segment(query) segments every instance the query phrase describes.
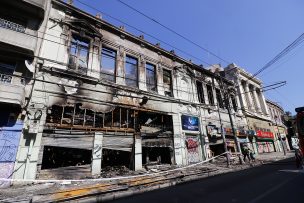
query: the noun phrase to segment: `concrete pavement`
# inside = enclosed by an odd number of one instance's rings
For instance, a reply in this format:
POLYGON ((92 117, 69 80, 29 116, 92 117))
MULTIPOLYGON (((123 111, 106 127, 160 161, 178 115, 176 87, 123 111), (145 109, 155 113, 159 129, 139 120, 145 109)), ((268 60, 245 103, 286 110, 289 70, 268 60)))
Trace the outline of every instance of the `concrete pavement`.
POLYGON ((258 156, 256 162, 248 162, 240 166, 238 163, 232 164, 230 168, 226 168, 225 158, 219 158, 215 163, 205 163, 191 167, 176 169, 171 172, 166 172, 161 174, 157 173, 153 174, 144 174, 137 177, 109 180, 110 179, 90 180, 90 179, 80 182, 55 182, 49 181, 48 183, 32 184, 24 186, 14 186, 8 189, 1 190, 0 199, 12 202, 19 201, 30 202, 28 201, 39 202, 43 201, 45 202, 60 201, 80 199, 84 201, 90 200, 94 201, 101 200, 110 200, 117 199, 124 196, 127 196, 179 184, 189 181, 204 178, 221 174, 245 169, 265 163, 267 163, 288 157, 292 157, 294 153, 288 153, 286 157, 281 153, 274 152, 274 153, 263 154, 258 156))

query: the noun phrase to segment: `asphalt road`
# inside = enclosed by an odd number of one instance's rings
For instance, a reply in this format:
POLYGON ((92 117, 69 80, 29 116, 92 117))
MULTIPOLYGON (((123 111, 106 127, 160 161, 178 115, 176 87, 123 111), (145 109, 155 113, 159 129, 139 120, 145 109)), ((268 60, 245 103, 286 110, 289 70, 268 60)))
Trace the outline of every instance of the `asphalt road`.
POLYGON ((297 170, 293 159, 287 159, 282 161, 245 170, 203 179, 196 181, 187 183, 164 189, 158 190, 113 201, 110 203, 134 203, 138 202, 143 203, 184 203, 188 202, 192 203, 199 202, 213 203, 240 202, 265 202, 269 203, 273 202, 300 203, 304 203, 304 171, 297 170))

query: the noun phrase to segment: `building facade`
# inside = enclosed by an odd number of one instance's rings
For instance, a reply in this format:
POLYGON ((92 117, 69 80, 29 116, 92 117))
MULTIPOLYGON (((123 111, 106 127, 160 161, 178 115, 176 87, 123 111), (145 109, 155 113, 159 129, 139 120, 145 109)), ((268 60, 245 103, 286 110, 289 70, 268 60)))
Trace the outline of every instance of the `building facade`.
MULTIPOLYGON (((210 71, 178 56, 172 51, 165 50, 158 44, 154 45, 146 41, 143 36, 135 36, 129 33, 122 27, 116 27, 95 16, 86 13, 71 5, 58 0, 44 1, 43 6, 37 8, 39 15, 35 16, 38 27, 31 26, 25 30, 35 27, 36 39, 35 47, 26 54, 22 66, 6 75, 26 80, 20 89, 25 93, 21 99, 13 99, 15 120, 14 124, 9 124, 18 132, 14 150, 15 155, 11 160, 11 170, 6 170, 2 178, 33 179, 80 178, 97 176, 108 167, 123 166, 133 170, 139 170, 150 165, 186 165, 198 162, 224 152, 225 144, 231 152, 238 150, 231 123, 232 119, 239 140, 246 143, 248 139, 245 132, 247 122, 242 110, 238 95, 233 83, 210 71), (231 120, 230 120, 226 104, 231 108, 231 120)), ((17 30, 1 26, 0 32, 10 32, 20 34, 17 30)), ((8 62, 0 71, 10 66, 8 62)))
POLYGON ((238 95, 241 107, 241 111, 242 110, 247 122, 247 126, 244 126, 246 134, 249 140, 249 144, 256 153, 261 153, 277 151, 276 143, 276 139, 273 131, 272 122, 267 104, 264 96, 262 90, 262 82, 251 74, 234 64, 230 64, 224 71, 226 78, 233 81, 236 85, 238 95))
POLYGON ((276 145, 278 149, 278 151, 288 151, 291 149, 290 148, 287 137, 287 128, 284 124, 283 121, 285 113, 283 108, 281 106, 274 102, 269 100, 266 100, 267 105, 269 110, 271 119, 272 121, 272 131, 275 135, 276 145))
MULTIPOLYGON (((31 145, 27 136, 23 134, 24 125, 27 119, 27 115, 25 110, 29 104, 29 99, 32 92, 34 71, 39 62, 35 56, 39 53, 39 48, 42 41, 45 26, 44 19, 48 5, 46 0, 21 0, 19 1, 5 1, 1 2, 0 13, 0 110, 0 178, 12 178, 17 159, 24 166, 28 160, 28 146, 31 145)), ((9 182, 0 183, 0 187, 8 185, 9 182)))

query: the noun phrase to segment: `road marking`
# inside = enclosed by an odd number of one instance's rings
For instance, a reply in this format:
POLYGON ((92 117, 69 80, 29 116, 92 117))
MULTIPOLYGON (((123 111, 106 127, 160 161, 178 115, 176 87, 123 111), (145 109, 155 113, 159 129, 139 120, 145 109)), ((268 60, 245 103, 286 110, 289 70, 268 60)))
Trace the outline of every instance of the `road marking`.
POLYGON ((269 194, 275 191, 276 190, 277 190, 284 185, 293 179, 297 177, 297 176, 290 178, 272 188, 260 195, 253 199, 254 200, 249 201, 249 203, 254 203, 258 202, 269 194))
POLYGON ((299 173, 304 173, 304 169, 299 169, 301 170, 279 170, 279 172, 286 172, 299 173))

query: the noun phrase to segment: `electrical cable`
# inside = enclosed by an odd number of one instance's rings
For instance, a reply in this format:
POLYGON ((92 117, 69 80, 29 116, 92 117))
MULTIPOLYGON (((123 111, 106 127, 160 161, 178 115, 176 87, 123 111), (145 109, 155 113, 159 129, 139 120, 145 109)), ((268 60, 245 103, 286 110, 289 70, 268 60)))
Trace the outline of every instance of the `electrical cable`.
POLYGON ((168 30, 178 36, 190 43, 212 55, 224 62, 228 64, 230 63, 226 60, 215 54, 209 50, 203 47, 197 43, 188 38, 174 30, 156 20, 142 12, 126 3, 120 0, 116 0, 120 3, 126 6, 132 10, 138 13, 155 23, 168 30))

